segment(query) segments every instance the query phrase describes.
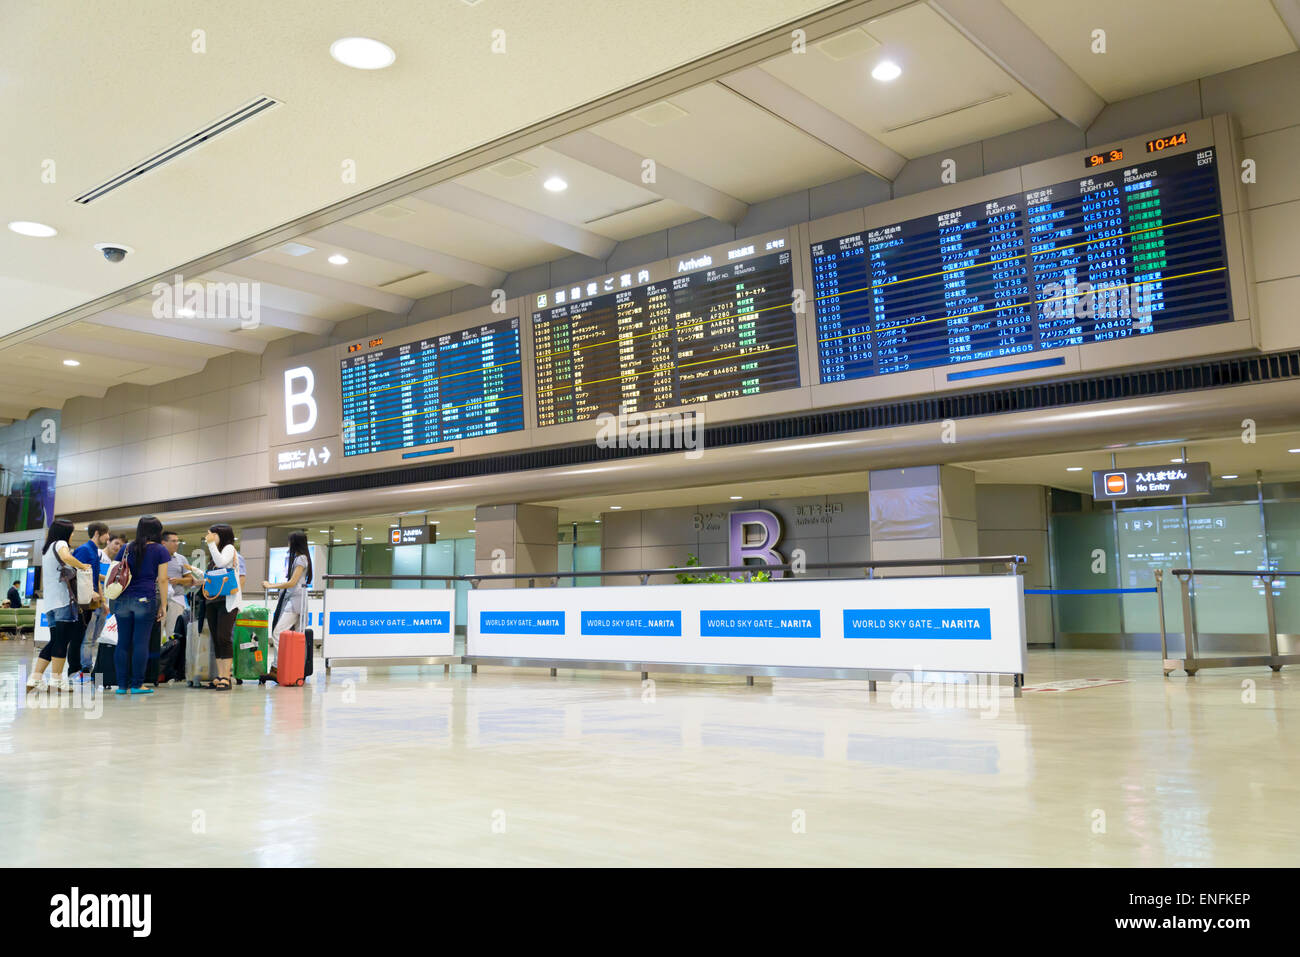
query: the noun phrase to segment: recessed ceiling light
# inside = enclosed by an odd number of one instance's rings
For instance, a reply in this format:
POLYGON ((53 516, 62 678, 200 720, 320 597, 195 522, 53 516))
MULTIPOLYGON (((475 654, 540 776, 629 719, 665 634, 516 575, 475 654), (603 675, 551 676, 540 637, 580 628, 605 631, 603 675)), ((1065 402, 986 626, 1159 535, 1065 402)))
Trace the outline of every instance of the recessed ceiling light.
POLYGON ((1170 459, 1171 463, 1178 464, 1183 463, 1184 459, 1180 458, 1170 459))
POLYGON ((184 307, 177 309, 176 313, 179 318, 194 318, 196 315, 196 311, 191 308, 184 307))
POLYGON ((568 184, 565 180, 558 176, 552 176, 543 183, 544 188, 552 192, 561 192, 567 189, 568 184))
POLYGON ((348 264, 349 260, 346 256, 336 253, 328 257, 328 262, 337 266, 348 264))
POLYGON ((1083 471, 1082 467, 1067 467, 1066 470, 1068 472, 1074 472, 1083 471))
POLYGON ((743 496, 737 495, 733 495, 729 497, 732 500, 740 500, 744 497, 743 496))
POLYGON ((871 76, 879 82, 889 82, 901 75, 902 70, 897 64, 889 60, 883 60, 872 69, 871 76))
POLYGON ((473 529, 469 529, 469 534, 475 534, 477 530, 473 529))
POLYGON ((369 70, 383 69, 391 65, 395 60, 396 56, 393 49, 380 41, 363 37, 348 37, 335 40, 330 47, 330 55, 343 65, 358 69, 369 70))
POLYGON ((612 505, 614 506, 610 506, 611 510, 621 510, 623 506, 612 505))
POLYGON ((81 364, 79 360, 71 359, 64 359, 62 363, 66 366, 75 367, 81 364))
POLYGON ((1239 478, 1239 475, 1235 474, 1226 474, 1221 476, 1221 478, 1226 480, 1235 479, 1239 478))
POLYGON ((27 221, 13 221, 8 223, 8 228, 17 234, 37 238, 47 238, 57 235, 57 230, 45 224, 27 221))
POLYGON ((1300 453, 1300 448, 1291 448, 1293 449, 1288 449, 1288 452, 1292 454, 1300 453))
POLYGON ((369 541, 373 540, 373 537, 369 536, 365 536, 364 540, 369 541))

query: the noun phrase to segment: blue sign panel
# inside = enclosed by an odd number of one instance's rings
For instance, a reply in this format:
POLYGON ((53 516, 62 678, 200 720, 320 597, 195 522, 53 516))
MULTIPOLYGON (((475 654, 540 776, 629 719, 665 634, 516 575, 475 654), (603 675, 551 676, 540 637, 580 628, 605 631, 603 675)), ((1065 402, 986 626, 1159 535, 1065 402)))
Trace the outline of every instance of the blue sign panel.
POLYGON ((821 637, 820 611, 815 609, 763 609, 759 610, 701 610, 700 615, 700 637, 761 637, 796 638, 821 637))
POLYGON ((480 634, 553 635, 563 635, 565 631, 565 612, 556 610, 549 611, 481 611, 479 629, 480 634))
POLYGON ((886 609, 844 609, 843 616, 844 638, 951 640, 991 640, 990 608, 936 608, 914 609, 890 608, 886 609))
POLYGON ((451 629, 449 611, 386 611, 382 612, 360 611, 330 612, 330 634, 336 636, 435 635, 448 634, 451 629))
POLYGON ((582 611, 581 634, 594 636, 663 637, 681 637, 682 616, 680 611, 582 611))

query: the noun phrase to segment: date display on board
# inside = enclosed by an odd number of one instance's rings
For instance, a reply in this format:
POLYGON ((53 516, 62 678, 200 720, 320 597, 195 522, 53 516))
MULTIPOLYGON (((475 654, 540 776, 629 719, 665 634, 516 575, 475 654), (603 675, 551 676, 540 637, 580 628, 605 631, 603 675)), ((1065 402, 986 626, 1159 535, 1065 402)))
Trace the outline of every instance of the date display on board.
POLYGON ((1092 168, 1109 163, 1123 160, 1124 156, 1124 150, 1116 148, 1099 153, 1095 153, 1085 157, 1085 168, 1092 168))

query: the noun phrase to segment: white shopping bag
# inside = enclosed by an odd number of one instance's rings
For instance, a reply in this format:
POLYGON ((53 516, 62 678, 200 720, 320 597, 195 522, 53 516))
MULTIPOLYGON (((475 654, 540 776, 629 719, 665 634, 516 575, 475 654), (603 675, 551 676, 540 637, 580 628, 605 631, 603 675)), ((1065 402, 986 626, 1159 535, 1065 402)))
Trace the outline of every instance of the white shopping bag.
POLYGON ((99 639, 99 643, 104 645, 115 646, 118 644, 118 627, 115 615, 110 615, 105 624, 99 639))

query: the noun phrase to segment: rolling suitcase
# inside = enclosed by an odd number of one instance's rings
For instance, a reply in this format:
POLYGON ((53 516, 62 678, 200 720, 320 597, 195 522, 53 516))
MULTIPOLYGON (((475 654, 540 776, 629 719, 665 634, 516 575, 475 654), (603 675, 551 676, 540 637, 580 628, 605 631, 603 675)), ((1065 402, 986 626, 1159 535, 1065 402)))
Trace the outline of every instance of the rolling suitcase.
POLYGON ((249 606, 238 610, 233 635, 233 677, 239 681, 259 679, 267 670, 269 646, 268 609, 263 606, 249 606))
POLYGON ((173 680, 184 680, 184 673, 185 655, 184 642, 176 638, 171 638, 163 646, 160 653, 159 661, 158 684, 164 684, 173 680))
POLYGON ((103 677, 103 686, 108 689, 117 685, 115 662, 115 656, 118 636, 116 619, 111 615, 106 622, 97 645, 94 673, 103 677))
POLYGON ((307 656, 306 650, 308 639, 303 632, 287 630, 280 633, 278 638, 277 683, 283 686, 300 686, 304 684, 306 676, 305 671, 307 656))
POLYGON ((185 649, 185 673, 188 684, 192 687, 199 687, 211 681, 217 675, 215 652, 210 631, 205 627, 205 623, 196 615, 188 622, 185 649))

